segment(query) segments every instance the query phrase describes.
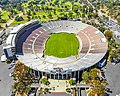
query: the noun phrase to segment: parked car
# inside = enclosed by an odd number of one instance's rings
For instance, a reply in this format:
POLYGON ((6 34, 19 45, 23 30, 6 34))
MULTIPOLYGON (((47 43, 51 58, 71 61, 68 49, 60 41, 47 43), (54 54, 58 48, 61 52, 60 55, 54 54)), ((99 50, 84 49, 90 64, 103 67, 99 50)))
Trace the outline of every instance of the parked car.
POLYGON ((13 77, 14 73, 13 72, 8 74, 10 75, 8 76, 13 77))

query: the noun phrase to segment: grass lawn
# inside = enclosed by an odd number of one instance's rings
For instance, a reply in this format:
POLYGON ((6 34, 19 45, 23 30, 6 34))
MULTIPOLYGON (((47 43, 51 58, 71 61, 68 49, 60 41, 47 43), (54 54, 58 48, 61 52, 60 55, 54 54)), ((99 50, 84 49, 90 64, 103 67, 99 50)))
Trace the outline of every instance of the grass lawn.
POLYGON ((49 39, 47 40, 45 48, 45 55, 59 57, 59 58, 63 58, 68 57, 74 55, 72 56, 78 55, 79 43, 79 42, 75 34, 62 32, 60 33, 56 33, 51 35, 49 39))

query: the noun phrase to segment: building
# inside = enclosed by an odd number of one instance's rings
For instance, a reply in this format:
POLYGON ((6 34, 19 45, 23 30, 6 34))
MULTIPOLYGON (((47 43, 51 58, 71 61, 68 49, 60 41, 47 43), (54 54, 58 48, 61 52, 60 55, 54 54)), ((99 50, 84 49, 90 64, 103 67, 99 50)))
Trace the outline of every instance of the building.
MULTIPOLYGON (((108 43, 105 37, 102 32, 101 32, 96 28, 90 25, 83 23, 79 21, 74 21, 63 20, 59 21, 53 21, 46 23, 40 23, 37 21, 31 21, 24 24, 19 25, 14 28, 13 29, 10 33, 7 40, 6 41, 6 45, 4 48, 5 51, 6 46, 10 46, 9 49, 11 48, 11 52, 13 53, 13 56, 15 56, 22 62, 27 66, 29 66, 31 68, 31 72, 34 73, 37 78, 39 78, 43 76, 47 76, 48 78, 57 79, 66 79, 73 78, 80 79, 80 72, 86 69, 96 65, 104 65, 104 64, 106 60, 105 56, 107 51, 108 45, 108 43), (72 56, 65 58, 57 58, 53 56, 42 56, 44 55, 43 52, 45 47, 45 43, 50 36, 51 32, 52 33, 62 32, 63 31, 69 33, 74 33, 79 40, 79 42, 81 46, 79 49, 79 53, 77 57, 72 56)), ((9 58, 8 56, 7 54, 7 58, 9 58)), ((5 54, 7 52, 6 50, 5 54)))

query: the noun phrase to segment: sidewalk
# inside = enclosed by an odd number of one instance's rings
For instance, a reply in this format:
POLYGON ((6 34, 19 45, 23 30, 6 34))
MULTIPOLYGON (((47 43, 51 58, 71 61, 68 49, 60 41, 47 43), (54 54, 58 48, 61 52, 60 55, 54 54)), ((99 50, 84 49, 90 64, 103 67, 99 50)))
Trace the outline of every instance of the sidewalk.
POLYGON ((49 79, 48 81, 51 83, 47 86, 42 84, 41 86, 47 88, 51 89, 50 92, 66 92, 66 89, 71 87, 70 86, 70 85, 68 80, 59 80, 49 79))

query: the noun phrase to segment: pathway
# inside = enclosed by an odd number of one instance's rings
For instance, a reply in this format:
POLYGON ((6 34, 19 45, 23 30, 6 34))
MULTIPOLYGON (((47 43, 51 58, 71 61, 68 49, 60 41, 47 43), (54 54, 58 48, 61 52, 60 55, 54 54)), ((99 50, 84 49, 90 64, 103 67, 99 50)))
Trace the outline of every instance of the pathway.
POLYGON ((47 86, 42 85, 43 87, 52 88, 52 90, 49 91, 51 92, 66 92, 66 88, 70 88, 70 84, 69 84, 68 80, 59 80, 49 79, 50 84, 51 85, 47 86), (54 91, 53 88, 53 86, 54 87, 54 91), (66 84, 66 82, 67 82, 67 83, 66 84))

